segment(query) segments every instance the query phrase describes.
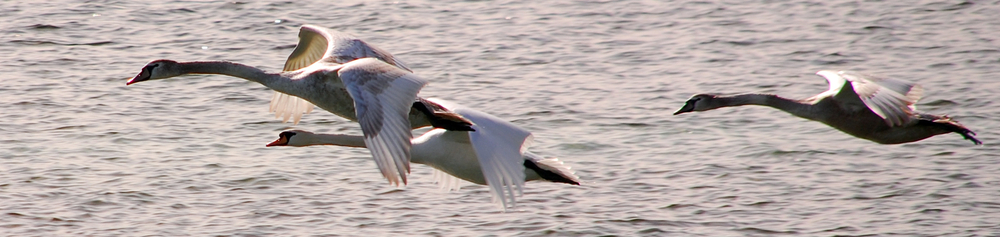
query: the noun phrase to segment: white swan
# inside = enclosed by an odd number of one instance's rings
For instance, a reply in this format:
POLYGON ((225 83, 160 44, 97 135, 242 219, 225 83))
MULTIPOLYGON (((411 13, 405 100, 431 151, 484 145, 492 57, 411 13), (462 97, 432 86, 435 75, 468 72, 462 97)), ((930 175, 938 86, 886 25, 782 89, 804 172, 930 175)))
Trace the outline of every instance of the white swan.
POLYGON ((792 100, 769 94, 743 94, 731 96, 721 96, 709 94, 700 94, 692 96, 674 115, 697 111, 705 111, 725 107, 748 105, 763 105, 778 109, 799 117, 820 122, 853 136, 882 144, 895 144, 919 141, 936 135, 954 132, 978 145, 983 144, 974 137, 975 133, 947 116, 927 114, 916 111, 915 104, 922 96, 923 88, 914 83, 896 79, 884 78, 848 71, 838 71, 824 70, 816 73, 828 80, 829 90, 804 100, 792 100))
MULTIPOLYGON (((411 162, 430 166, 456 178, 482 185, 489 185, 495 201, 499 200, 504 208, 515 203, 513 189, 517 188, 519 194, 524 181, 541 180, 579 185, 581 181, 569 168, 556 158, 546 159, 525 150, 531 139, 530 133, 510 123, 488 114, 466 108, 441 100, 431 99, 472 121, 476 131, 450 131, 443 129, 433 129, 412 140, 412 153, 411 162)), ((332 145, 354 147, 364 147, 363 137, 358 136, 331 134, 320 134, 299 130, 291 130, 280 133, 278 139, 266 146, 291 146, 332 145)), ((439 182, 444 187, 457 190, 457 182, 448 180, 443 176, 439 176, 439 182)))
POLYGON ((271 108, 284 118, 293 117, 297 120, 312 106, 307 101, 340 116, 360 123, 368 146, 381 172, 392 185, 407 184, 406 175, 409 171, 410 129, 431 125, 457 130, 468 130, 468 122, 441 109, 437 105, 416 97, 417 92, 426 84, 425 80, 410 73, 390 55, 359 40, 339 34, 320 27, 306 25, 301 28, 299 43, 286 63, 285 69, 296 69, 273 74, 247 65, 223 61, 179 62, 168 60, 155 60, 145 65, 140 73, 128 81, 127 85, 145 81, 161 79, 190 74, 220 74, 242 78, 259 83, 284 94, 275 94, 271 108), (368 56, 375 58, 354 59, 368 56), (287 93, 298 98, 287 97, 287 93))

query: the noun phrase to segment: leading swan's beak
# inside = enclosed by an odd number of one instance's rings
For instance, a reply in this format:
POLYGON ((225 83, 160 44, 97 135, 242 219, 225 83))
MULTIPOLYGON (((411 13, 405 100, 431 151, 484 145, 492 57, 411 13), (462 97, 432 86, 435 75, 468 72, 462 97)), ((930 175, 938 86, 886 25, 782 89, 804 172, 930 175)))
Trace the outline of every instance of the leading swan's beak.
POLYGON ((689 112, 693 112, 695 107, 694 105, 695 103, 691 101, 688 101, 685 105, 674 113, 672 114, 675 115, 676 115, 689 112))
POLYGON ((288 140, 286 137, 283 136, 278 139, 266 145, 266 147, 277 146, 287 146, 288 140))
POLYGON ((126 85, 130 85, 136 83, 149 80, 151 76, 150 77, 150 73, 145 70, 143 70, 137 75, 130 79, 126 84, 126 85))

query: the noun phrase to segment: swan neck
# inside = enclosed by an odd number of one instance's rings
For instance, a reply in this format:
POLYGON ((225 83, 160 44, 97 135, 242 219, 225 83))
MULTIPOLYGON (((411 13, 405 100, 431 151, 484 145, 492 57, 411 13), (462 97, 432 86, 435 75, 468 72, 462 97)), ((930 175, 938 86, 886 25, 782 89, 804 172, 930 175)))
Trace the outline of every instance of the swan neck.
POLYGON ((277 73, 269 73, 257 68, 243 64, 221 61, 197 61, 195 62, 185 62, 179 63, 179 69, 181 74, 218 74, 242 78, 251 81, 263 84, 269 87, 282 79, 281 75, 277 73))
POLYGON ((724 97, 722 101, 723 107, 749 105, 756 105, 767 106, 787 112, 800 117, 809 117, 808 112, 811 107, 809 104, 796 100, 784 98, 773 94, 743 94, 730 97, 724 97))
POLYGON ((776 97, 778 96, 767 94, 742 94, 726 97, 718 97, 721 107, 741 106, 746 105, 760 105, 769 106, 769 101, 771 97, 776 97))
POLYGON ((367 147, 362 136, 335 134, 299 134, 300 137, 294 142, 289 145, 296 146, 328 145, 331 145, 363 148, 367 147))

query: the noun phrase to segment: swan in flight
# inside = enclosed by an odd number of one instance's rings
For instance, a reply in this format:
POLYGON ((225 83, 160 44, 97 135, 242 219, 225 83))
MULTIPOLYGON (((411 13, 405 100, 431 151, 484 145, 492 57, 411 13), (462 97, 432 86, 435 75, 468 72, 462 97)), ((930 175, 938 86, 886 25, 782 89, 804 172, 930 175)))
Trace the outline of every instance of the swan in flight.
MULTIPOLYGON (((440 99, 431 99, 440 104, 472 121, 475 131, 451 131, 443 129, 433 129, 412 140, 411 162, 430 166, 451 176, 438 176, 442 188, 457 189, 458 185, 456 178, 482 185, 489 185, 495 201, 499 200, 503 207, 514 204, 514 188, 519 195, 524 181, 541 180, 579 185, 581 181, 569 168, 556 158, 546 159, 525 150, 532 139, 530 133, 523 129, 491 115, 467 108, 440 99)), ((291 146, 298 147, 316 145, 332 145, 352 147, 366 147, 362 136, 331 134, 320 134, 299 130, 291 130, 280 133, 278 139, 266 146, 291 146)))
POLYGON ((761 105, 775 108, 799 117, 820 122, 853 136, 882 144, 898 144, 919 141, 936 135, 955 132, 977 145, 983 144, 974 137, 975 133, 947 116, 922 113, 916 110, 915 103, 922 97, 923 89, 918 84, 896 79, 879 77, 850 71, 840 71, 824 70, 816 73, 828 80, 829 90, 804 100, 792 100, 769 94, 742 94, 730 96, 723 96, 708 94, 697 94, 690 98, 683 107, 673 114, 676 115, 689 112, 713 110, 718 108, 747 105, 761 105))
POLYGON ((283 72, 271 73, 243 64, 221 61, 178 62, 164 59, 152 61, 144 66, 140 73, 128 81, 127 85, 146 81, 169 78, 189 74, 218 74, 236 77, 259 83, 276 91, 271 108, 284 118, 294 117, 296 122, 314 104, 334 114, 360 123, 367 143, 380 170, 391 184, 406 184, 409 167, 411 129, 430 125, 455 130, 470 130, 469 122, 433 103, 417 97, 417 93, 428 81, 413 74, 404 66, 387 53, 352 37, 320 27, 307 25, 300 28, 299 43, 287 61, 283 72))

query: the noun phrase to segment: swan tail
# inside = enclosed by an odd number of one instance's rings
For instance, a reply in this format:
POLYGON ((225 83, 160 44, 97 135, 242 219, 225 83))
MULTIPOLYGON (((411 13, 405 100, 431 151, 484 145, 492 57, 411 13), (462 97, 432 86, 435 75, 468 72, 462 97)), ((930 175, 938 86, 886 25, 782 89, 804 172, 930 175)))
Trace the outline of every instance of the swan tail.
POLYGON ((461 187, 461 180, 458 178, 439 170, 435 168, 433 171, 433 178, 442 190, 453 191, 459 191, 461 187))
POLYGON ((314 105, 304 100, 304 99, 276 91, 271 101, 270 105, 269 112, 275 113, 275 118, 281 118, 284 123, 291 119, 296 125, 304 114, 309 113, 313 110, 314 105))
POLYGON ((954 120, 947 116, 938 116, 934 115, 921 114, 919 117, 919 122, 936 127, 940 128, 949 132, 959 133, 964 139, 972 141, 976 145, 982 145, 982 142, 974 137, 977 134, 963 125, 954 120))

